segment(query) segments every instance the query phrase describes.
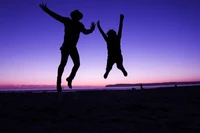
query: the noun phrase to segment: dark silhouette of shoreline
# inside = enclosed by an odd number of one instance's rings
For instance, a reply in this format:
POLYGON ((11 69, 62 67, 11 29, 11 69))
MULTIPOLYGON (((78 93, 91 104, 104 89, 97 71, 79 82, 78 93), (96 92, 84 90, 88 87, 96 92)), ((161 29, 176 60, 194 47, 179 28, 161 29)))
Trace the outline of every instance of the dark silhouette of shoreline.
MULTIPOLYGON (((156 85, 181 85, 185 84, 183 85, 192 84, 200 84, 200 81, 193 81, 191 82, 167 82, 153 83, 142 83, 143 84, 141 85, 146 85, 150 86, 153 85, 151 86, 156 85)), ((125 84, 122 83, 120 84, 113 84, 111 85, 112 84, 108 85, 104 86, 106 87, 128 87, 135 86, 139 86, 142 84, 140 83, 132 84, 127 84, 123 83, 125 84)))
POLYGON ((147 89, 144 91, 118 90, 76 91, 72 93, 23 93, 25 92, 15 93, 11 92, 7 93, 0 93, 0 101, 1 109, 0 111, 1 117, 0 121, 1 125, 1 133, 16 133, 17 130, 21 133, 89 133, 107 133, 111 132, 120 133, 147 133, 151 132, 158 133, 198 133, 199 129, 200 111, 200 87, 183 87, 173 88, 169 87, 165 89, 147 89))

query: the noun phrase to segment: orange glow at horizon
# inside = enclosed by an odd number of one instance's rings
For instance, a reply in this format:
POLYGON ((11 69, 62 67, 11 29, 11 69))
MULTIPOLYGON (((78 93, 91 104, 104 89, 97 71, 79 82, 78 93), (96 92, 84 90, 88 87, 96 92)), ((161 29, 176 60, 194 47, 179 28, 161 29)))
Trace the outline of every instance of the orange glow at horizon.
MULTIPOLYGON (((160 80, 162 79, 158 80, 154 79, 150 80, 149 79, 143 80, 126 80, 122 81, 124 80, 118 81, 120 80, 116 81, 118 80, 110 81, 111 82, 104 80, 106 81, 100 82, 94 82, 76 81, 76 79, 73 83, 73 86, 93 86, 98 87, 96 86, 103 87, 109 84, 130 84, 147 83, 154 83, 171 82, 191 82, 198 81, 196 82, 200 81, 200 79, 199 78, 195 78, 191 79, 181 78, 183 79, 173 79, 169 80, 171 79, 160 80)), ((0 82, 0 86, 5 86, 9 85, 13 86, 18 85, 44 85, 55 86, 56 82, 3 82, 5 83, 0 82)), ((63 86, 67 86, 67 82, 63 79, 62 84, 63 86)))

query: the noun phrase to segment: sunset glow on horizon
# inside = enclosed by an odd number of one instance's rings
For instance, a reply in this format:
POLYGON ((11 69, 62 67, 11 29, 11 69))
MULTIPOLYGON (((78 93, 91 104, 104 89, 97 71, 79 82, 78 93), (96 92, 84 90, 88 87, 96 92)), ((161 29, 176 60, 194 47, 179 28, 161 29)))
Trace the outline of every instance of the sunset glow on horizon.
MULTIPOLYGON (((109 84, 130 83, 150 83, 171 82, 200 81, 200 55, 199 51, 200 47, 200 1, 196 0, 135 0, 129 1, 119 0, 114 3, 110 0, 93 1, 85 0, 83 5, 81 0, 55 0, 46 0, 44 1, 51 10, 63 16, 69 16, 70 12, 76 9, 80 10, 84 15, 82 22, 86 28, 90 28, 91 22, 100 20, 102 28, 106 32, 110 29, 118 30, 119 20, 120 14, 124 14, 124 22, 122 34, 121 47, 124 62, 124 66, 128 72, 128 76, 124 77, 121 71, 114 65, 107 79, 102 78, 105 71, 107 57, 107 50, 106 43, 96 27, 94 33, 87 35, 81 34, 77 47, 79 51, 81 65, 73 82, 73 86, 104 86, 109 84)), ((24 0, 12 1, 14 0, 4 0, 0 2, 0 11, 1 15, 0 26, 0 46, 0 86, 5 85, 56 85, 57 70, 60 60, 60 51, 59 49, 62 44, 64 35, 64 26, 40 9, 39 4, 43 1, 39 0, 30 1, 24 0)), ((62 78, 62 85, 67 85, 66 79, 71 71, 73 64, 70 56, 62 78)))

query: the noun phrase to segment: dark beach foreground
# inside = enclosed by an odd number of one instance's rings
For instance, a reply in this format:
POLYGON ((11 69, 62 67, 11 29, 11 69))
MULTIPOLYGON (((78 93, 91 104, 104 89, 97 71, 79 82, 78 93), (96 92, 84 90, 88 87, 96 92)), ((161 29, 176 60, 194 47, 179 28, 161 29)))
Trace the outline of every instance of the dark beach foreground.
POLYGON ((170 133, 200 133, 200 86, 192 87, 165 88, 142 90, 118 90, 80 91, 76 92, 52 93, 33 93, 29 92, 25 93, 0 93, 0 133, 69 133, 73 132, 82 133, 170 133))

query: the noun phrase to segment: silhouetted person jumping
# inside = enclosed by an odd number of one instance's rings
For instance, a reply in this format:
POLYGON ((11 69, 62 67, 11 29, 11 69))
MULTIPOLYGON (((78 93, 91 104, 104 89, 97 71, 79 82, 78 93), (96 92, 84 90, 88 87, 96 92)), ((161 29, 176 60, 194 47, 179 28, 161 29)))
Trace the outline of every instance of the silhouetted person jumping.
POLYGON ((79 39, 80 32, 82 32, 84 34, 89 34, 93 32, 95 28, 95 23, 93 22, 92 21, 90 29, 85 29, 85 26, 79 21, 83 18, 83 14, 78 10, 75 10, 70 13, 70 17, 72 18, 61 16, 50 10, 46 5, 46 4, 41 3, 40 6, 44 11, 57 20, 64 24, 65 28, 64 42, 60 48, 61 52, 61 60, 60 64, 58 68, 57 81, 57 91, 60 92, 62 91, 61 83, 62 75, 68 59, 69 54, 70 55, 74 64, 74 65, 70 74, 68 78, 66 78, 66 80, 68 83, 68 87, 71 88, 72 88, 72 80, 73 80, 80 65, 80 59, 78 51, 76 47, 77 43, 79 39))
POLYGON ((114 64, 115 63, 117 64, 117 68, 121 70, 123 72, 124 76, 126 76, 128 75, 124 67, 123 66, 123 58, 121 52, 121 48, 120 43, 122 34, 122 30, 124 15, 122 14, 120 14, 120 21, 118 33, 117 35, 116 32, 112 29, 107 32, 107 35, 105 34, 100 25, 100 21, 97 22, 97 25, 100 32, 105 40, 107 44, 108 56, 107 62, 106 71, 104 75, 105 80, 106 79, 114 64))

